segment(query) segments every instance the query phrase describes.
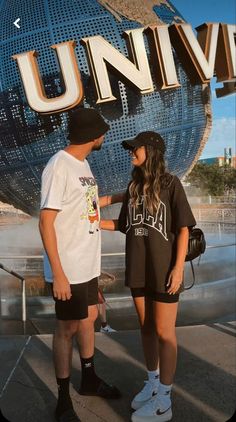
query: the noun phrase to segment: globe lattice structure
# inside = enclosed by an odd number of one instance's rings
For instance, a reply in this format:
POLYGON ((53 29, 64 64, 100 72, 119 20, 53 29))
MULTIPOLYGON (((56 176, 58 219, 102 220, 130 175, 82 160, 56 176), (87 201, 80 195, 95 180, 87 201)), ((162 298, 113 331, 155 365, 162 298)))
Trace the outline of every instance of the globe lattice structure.
MULTIPOLYGON (((49 46, 73 39, 77 42, 76 51, 77 62, 80 70, 85 94, 83 106, 96 108, 109 123, 111 129, 107 134, 103 149, 90 155, 89 162, 98 182, 100 194, 111 194, 125 189, 129 180, 131 169, 130 158, 121 146, 121 141, 136 136, 140 131, 151 130, 159 132, 165 140, 167 148, 166 157, 169 170, 181 177, 188 171, 197 157, 206 139, 207 120, 206 105, 210 103, 202 85, 192 86, 187 75, 175 55, 175 61, 180 88, 161 91, 157 89, 152 93, 141 95, 114 76, 110 75, 112 90, 117 100, 113 102, 98 104, 84 48, 80 43, 81 38, 101 35, 123 54, 128 56, 127 47, 122 35, 125 30, 144 26, 139 22, 120 15, 120 19, 100 2, 95 0, 10 0, 1 0, 0 5, 0 138, 0 201, 9 203, 32 215, 37 213, 39 206, 41 174, 47 162, 52 155, 67 145, 67 129, 69 116, 69 112, 47 115, 41 115, 30 108, 27 102, 17 64, 10 56, 34 49, 39 52, 38 62, 47 97, 54 97, 62 92, 60 73, 55 54, 49 46), (13 24, 17 17, 21 17, 21 28, 17 29, 13 24)), ((179 21, 180 14, 171 3, 166 1, 157 1, 152 11, 156 14, 158 22, 169 24, 179 21)))

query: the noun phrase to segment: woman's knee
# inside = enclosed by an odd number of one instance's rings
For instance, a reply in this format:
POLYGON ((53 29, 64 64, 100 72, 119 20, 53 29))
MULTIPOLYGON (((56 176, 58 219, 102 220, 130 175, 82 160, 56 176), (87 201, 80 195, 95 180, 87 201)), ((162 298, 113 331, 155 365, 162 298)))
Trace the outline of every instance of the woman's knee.
POLYGON ((140 325, 141 332, 143 336, 149 336, 154 334, 155 332, 155 325, 153 320, 149 319, 150 320, 144 320, 140 325))
POLYGON ((153 310, 152 301, 148 299, 150 298, 140 297, 133 297, 134 303, 137 313, 141 330, 143 332, 149 332, 153 330, 154 329, 155 331, 155 328, 153 316, 153 310))
POLYGON ((156 333, 159 341, 165 343, 163 342, 175 343, 176 341, 176 333, 175 328, 171 329, 168 327, 156 327, 156 333))

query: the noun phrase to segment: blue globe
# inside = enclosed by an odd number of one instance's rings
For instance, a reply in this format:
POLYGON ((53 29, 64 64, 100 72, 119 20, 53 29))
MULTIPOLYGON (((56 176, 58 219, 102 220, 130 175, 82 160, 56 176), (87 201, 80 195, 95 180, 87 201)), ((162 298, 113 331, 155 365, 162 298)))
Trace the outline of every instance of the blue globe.
MULTIPOLYGON (((111 75, 112 89, 117 100, 111 103, 96 105, 96 95, 90 75, 84 48, 80 43, 81 38, 100 34, 124 55, 129 55, 122 35, 125 30, 144 26, 139 22, 120 15, 120 20, 97 0, 10 0, 0 0, 0 167, 0 200, 11 204, 32 215, 37 213, 39 208, 40 184, 42 171, 50 157, 67 144, 67 129, 69 116, 68 112, 49 115, 41 115, 32 110, 27 103, 17 64, 10 56, 34 49, 39 52, 38 62, 48 98, 61 94, 60 75, 54 53, 50 45, 73 39, 77 41, 76 54, 85 92, 84 107, 95 107, 110 124, 111 129, 108 133, 102 151, 91 154, 89 161, 98 183, 101 195, 121 191, 126 188, 131 169, 130 159, 121 146, 121 141, 137 135, 140 131, 153 130, 161 133, 166 142, 167 148, 166 158, 169 170, 181 177, 189 170, 206 140, 210 117, 208 89, 200 85, 192 86, 177 57, 175 57, 178 78, 181 84, 181 88, 162 91, 156 90, 152 93, 143 95, 137 93, 111 75), (13 23, 17 17, 21 18, 19 30, 13 23)), ((156 14, 157 21, 169 24, 183 19, 173 5, 167 2, 154 6, 152 12, 156 14)))

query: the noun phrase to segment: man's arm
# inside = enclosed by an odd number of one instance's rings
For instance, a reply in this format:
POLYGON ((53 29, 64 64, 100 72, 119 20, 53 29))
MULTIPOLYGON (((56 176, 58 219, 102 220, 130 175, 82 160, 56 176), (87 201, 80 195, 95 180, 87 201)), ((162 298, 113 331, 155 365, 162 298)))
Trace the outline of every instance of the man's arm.
POLYGON ((71 291, 69 282, 63 270, 58 252, 56 234, 54 224, 58 211, 53 209, 44 209, 40 211, 39 228, 43 243, 49 259, 53 275, 53 292, 55 297, 60 300, 67 300, 71 298, 71 291))

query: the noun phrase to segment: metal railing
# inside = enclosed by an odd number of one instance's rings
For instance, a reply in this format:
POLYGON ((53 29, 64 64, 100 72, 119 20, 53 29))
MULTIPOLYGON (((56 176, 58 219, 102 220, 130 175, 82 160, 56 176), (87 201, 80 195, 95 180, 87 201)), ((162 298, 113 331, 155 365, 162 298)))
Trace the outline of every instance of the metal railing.
POLYGON ((13 270, 0 263, 0 269, 10 274, 15 277, 21 281, 21 287, 22 305, 22 322, 26 322, 27 317, 26 316, 26 283, 25 278, 13 270))
POLYGON ((199 223, 203 221, 205 222, 206 221, 210 223, 211 221, 215 221, 218 223, 227 223, 231 224, 236 222, 236 208, 210 208, 212 209, 206 208, 194 208, 193 210, 195 217, 199 223))
MULTIPOLYGON (((10 274, 15 277, 21 281, 21 287, 22 309, 22 322, 26 322, 27 318, 26 299, 26 281, 24 277, 18 273, 11 269, 0 263, 0 269, 10 274)), ((0 258, 2 260, 18 260, 22 259, 33 260, 31 259, 41 260, 43 259, 43 255, 1 255, 0 258)), ((206 249, 213 249, 225 247, 229 247, 236 246, 236 245, 235 241, 234 243, 221 244, 215 245, 208 245, 207 244, 206 249)), ((100 256, 104 257, 125 256, 125 252, 116 252, 112 253, 104 253, 100 256)))

